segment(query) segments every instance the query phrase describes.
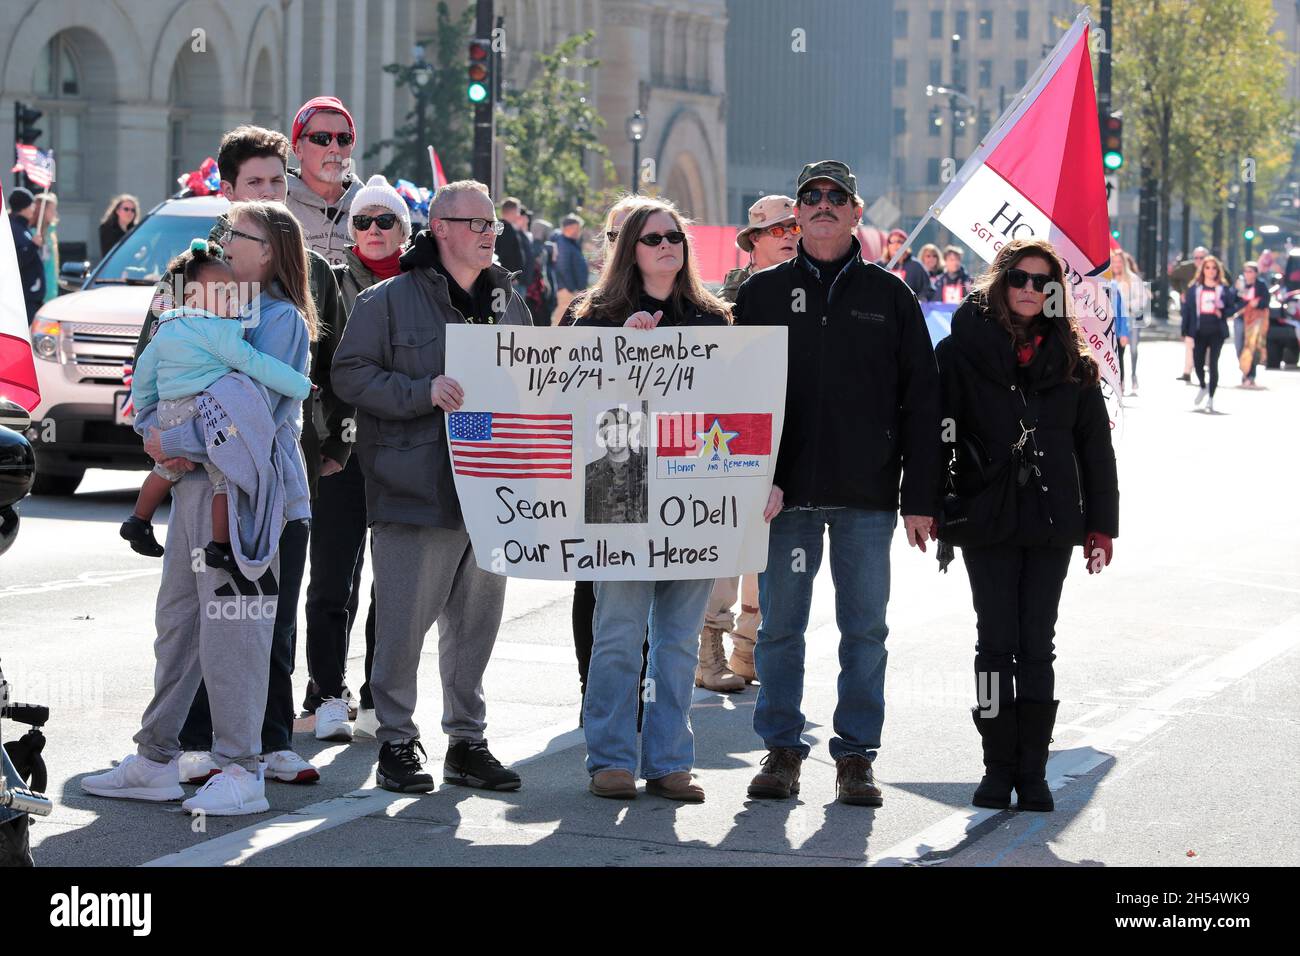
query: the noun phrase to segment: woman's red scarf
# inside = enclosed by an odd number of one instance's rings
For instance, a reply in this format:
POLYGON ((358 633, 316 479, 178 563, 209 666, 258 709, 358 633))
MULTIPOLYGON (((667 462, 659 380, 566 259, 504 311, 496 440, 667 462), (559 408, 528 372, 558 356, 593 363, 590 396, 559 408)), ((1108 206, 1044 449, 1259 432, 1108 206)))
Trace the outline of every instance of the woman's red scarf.
POLYGON ((396 251, 389 256, 381 259, 370 259, 356 247, 355 252, 360 262, 380 280, 391 278, 399 274, 401 270, 399 264, 400 250, 396 251))

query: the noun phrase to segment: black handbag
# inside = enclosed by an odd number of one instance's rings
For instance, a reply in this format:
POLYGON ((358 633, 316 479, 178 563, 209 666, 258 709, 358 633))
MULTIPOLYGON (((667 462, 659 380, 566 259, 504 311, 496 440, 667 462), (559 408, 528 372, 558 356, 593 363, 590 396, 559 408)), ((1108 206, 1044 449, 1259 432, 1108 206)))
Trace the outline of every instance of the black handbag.
POLYGON ((981 546, 1001 543, 1014 535, 1017 527, 1019 475, 1024 469, 1023 445, 1013 448, 1011 456, 994 467, 980 441, 974 435, 967 435, 960 440, 948 470, 947 491, 941 503, 937 534, 941 541, 954 546, 981 546))

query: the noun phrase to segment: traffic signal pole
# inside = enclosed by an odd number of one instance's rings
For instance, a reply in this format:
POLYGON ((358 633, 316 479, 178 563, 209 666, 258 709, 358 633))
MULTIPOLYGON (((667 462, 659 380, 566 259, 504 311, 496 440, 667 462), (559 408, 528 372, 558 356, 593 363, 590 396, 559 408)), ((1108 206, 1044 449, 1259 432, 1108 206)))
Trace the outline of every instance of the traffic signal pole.
MULTIPOLYGON (((496 77, 490 75, 488 97, 474 105, 474 136, 472 162, 472 177, 490 187, 493 181, 493 147, 495 134, 494 93, 496 77)), ((476 37, 490 40, 493 35, 493 0, 476 0, 476 37)), ((489 61, 496 60, 490 56, 489 61)))

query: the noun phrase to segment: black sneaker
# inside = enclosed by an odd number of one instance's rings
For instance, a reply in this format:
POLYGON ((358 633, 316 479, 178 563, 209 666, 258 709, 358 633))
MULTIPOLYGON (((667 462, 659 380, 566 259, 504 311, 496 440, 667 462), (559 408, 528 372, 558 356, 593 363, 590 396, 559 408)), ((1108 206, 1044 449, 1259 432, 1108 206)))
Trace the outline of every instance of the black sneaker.
POLYGON ((432 776, 422 771, 424 761, 420 758, 428 756, 417 738, 406 741, 391 743, 383 743, 380 748, 376 778, 380 786, 391 791, 400 792, 429 793, 435 788, 432 776))
POLYGON ((164 549, 155 538, 152 524, 144 519, 132 514, 120 527, 120 536, 130 543, 130 547, 136 552, 145 556, 160 557, 164 556, 164 549))
POLYGON ((444 780, 449 783, 483 789, 502 791, 518 790, 522 780, 518 774, 502 765, 490 752, 485 741, 470 742, 462 740, 454 743, 449 747, 444 764, 444 780))

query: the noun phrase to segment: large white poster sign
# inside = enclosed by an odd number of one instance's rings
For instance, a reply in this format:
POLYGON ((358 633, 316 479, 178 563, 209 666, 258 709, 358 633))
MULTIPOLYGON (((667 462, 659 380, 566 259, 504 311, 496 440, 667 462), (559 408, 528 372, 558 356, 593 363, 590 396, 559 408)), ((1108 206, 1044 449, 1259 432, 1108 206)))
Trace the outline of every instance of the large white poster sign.
POLYGON ((768 527, 761 516, 771 487, 782 427, 786 385, 787 345, 785 328, 694 327, 652 330, 449 325, 445 369, 465 389, 462 409, 445 417, 457 492, 480 567, 514 577, 586 580, 660 580, 712 578, 761 571, 766 567, 768 527))

